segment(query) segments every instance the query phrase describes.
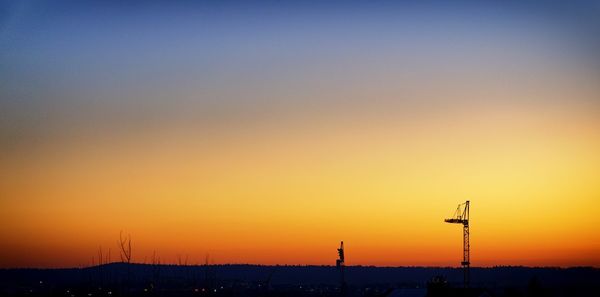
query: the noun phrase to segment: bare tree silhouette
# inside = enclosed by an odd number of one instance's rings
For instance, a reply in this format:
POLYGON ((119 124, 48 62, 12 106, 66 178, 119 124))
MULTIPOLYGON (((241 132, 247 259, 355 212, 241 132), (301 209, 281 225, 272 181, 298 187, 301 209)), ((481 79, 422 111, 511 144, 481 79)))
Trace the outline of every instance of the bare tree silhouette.
POLYGON ((160 277, 161 261, 159 257, 157 257, 156 252, 155 250, 153 253, 151 266, 152 264, 152 281, 150 285, 150 288, 152 292, 157 293, 155 292, 159 289, 156 288, 159 286, 160 277))
POLYGON ((129 234, 125 237, 123 237, 123 233, 121 230, 118 244, 120 248, 120 252, 121 262, 129 264, 131 263, 132 256, 131 235, 129 234))
POLYGON ((182 258, 180 254, 177 254, 177 265, 180 266, 186 266, 188 265, 188 261, 189 257, 187 254, 185 257, 185 259, 182 258))
POLYGON ((129 234, 124 237, 121 229, 120 233, 118 245, 120 248, 120 254, 121 262, 127 264, 127 270, 126 291, 126 295, 129 295, 129 291, 131 279, 131 271, 130 266, 132 259, 132 252, 131 235, 129 234))
POLYGON ((104 272, 103 265, 106 264, 103 254, 102 246, 99 246, 97 254, 98 254, 98 267, 97 265, 98 271, 98 275, 100 286, 104 286, 104 281, 105 277, 104 272))

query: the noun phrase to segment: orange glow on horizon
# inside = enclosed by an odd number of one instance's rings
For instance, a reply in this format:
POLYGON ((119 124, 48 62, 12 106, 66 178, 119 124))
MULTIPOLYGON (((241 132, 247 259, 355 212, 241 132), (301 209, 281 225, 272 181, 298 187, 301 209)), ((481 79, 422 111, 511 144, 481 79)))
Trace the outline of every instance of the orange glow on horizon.
POLYGON ((175 263, 178 255, 189 257, 189 263, 203 263, 206 253, 216 263, 297 264, 333 264, 337 241, 345 240, 348 265, 413 266, 457 266, 460 259, 461 229, 443 222, 461 200, 472 200, 472 262, 474 266, 513 265, 551 266, 600 265, 598 224, 600 143, 598 119, 581 111, 576 117, 568 112, 547 109, 543 117, 533 117, 524 112, 506 108, 479 112, 478 116, 467 118, 461 113, 449 113, 433 118, 375 119, 365 124, 353 124, 340 119, 335 126, 322 121, 294 128, 290 122, 282 135, 277 128, 248 128, 253 134, 186 140, 173 147, 169 139, 183 139, 172 134, 128 144, 95 143, 79 144, 69 153, 48 153, 29 159, 11 159, 3 170, 2 195, 24 198, 3 202, 1 232, 4 244, 0 267, 36 266, 49 267, 89 265, 98 248, 111 249, 113 262, 118 260, 117 241, 120 229, 133 236, 134 262, 148 262, 155 251, 166 262, 175 263), (558 121, 572 125, 554 125, 558 121))

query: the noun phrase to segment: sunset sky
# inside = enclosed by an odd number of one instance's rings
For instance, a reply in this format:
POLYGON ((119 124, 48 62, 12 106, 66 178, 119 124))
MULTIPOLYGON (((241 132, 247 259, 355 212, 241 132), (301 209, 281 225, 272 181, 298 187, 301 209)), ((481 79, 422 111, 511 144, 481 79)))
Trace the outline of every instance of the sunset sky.
POLYGON ((417 1, 319 2, 264 1, 225 2, 111 1, 0 1, 0 267, 66 267, 90 265, 99 248, 111 249, 112 261, 118 261, 117 241, 121 230, 132 237, 134 262, 148 262, 155 251, 164 263, 188 256, 188 263, 203 263, 207 253, 214 263, 300 264, 335 264, 337 245, 345 240, 347 265, 459 266, 462 257, 462 227, 443 223, 465 199, 471 201, 471 265, 600 266, 600 5, 595 1, 507 1, 500 4, 460 1, 450 4, 417 1))

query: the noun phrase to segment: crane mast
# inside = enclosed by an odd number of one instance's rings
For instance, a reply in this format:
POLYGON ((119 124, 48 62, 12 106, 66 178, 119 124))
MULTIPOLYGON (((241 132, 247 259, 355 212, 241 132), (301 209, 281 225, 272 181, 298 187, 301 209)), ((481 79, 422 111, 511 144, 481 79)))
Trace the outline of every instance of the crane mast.
POLYGON ((341 240, 340 247, 337 249, 338 253, 338 258, 336 261, 336 266, 340 271, 340 286, 341 294, 345 296, 346 290, 346 284, 344 272, 345 266, 344 244, 341 240))
POLYGON ((446 223, 461 224, 463 225, 463 261, 460 263, 463 268, 464 277, 463 282, 465 288, 469 286, 470 277, 469 273, 470 263, 470 253, 469 230, 469 213, 470 201, 466 201, 458 206, 452 218, 448 219, 444 219, 446 223))

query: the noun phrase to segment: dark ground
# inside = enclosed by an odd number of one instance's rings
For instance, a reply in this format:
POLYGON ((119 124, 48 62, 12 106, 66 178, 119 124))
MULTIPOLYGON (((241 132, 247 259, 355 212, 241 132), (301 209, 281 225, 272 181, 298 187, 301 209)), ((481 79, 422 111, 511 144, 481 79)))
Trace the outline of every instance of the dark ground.
MULTIPOLYGON (((0 269, 0 296, 201 296, 341 296, 340 275, 335 266, 270 266, 248 265, 214 265, 186 266, 112 263, 105 265, 79 269, 0 269)), ((380 267, 350 266, 346 269, 347 290, 343 293, 347 296, 535 296, 600 296, 600 269, 586 267, 561 269, 557 268, 501 267, 471 269, 471 291, 462 290, 462 270, 455 268, 407 267, 380 267)))

